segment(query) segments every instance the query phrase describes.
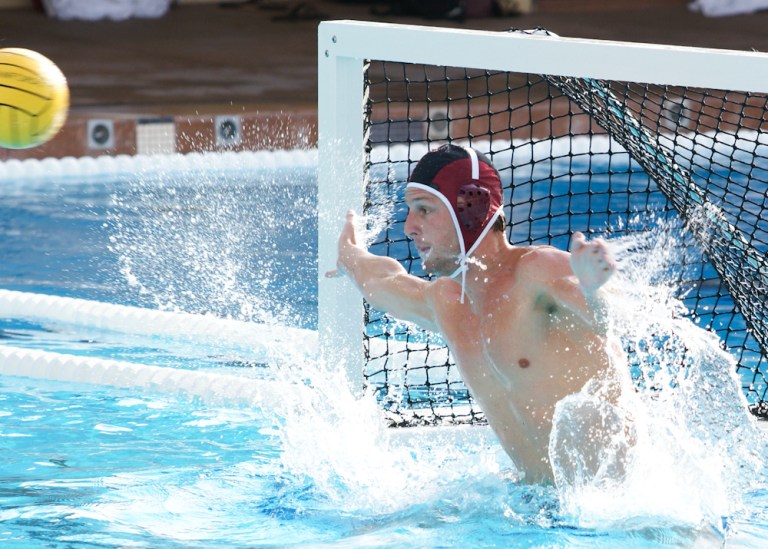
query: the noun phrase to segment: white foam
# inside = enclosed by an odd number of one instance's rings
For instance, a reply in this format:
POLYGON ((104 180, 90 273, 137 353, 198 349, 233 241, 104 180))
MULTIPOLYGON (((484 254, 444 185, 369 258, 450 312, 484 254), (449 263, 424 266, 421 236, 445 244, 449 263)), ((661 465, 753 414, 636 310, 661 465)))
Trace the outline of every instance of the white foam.
MULTIPOLYGON (((635 368, 642 372, 642 382, 627 388, 615 407, 600 400, 596 381, 559 402, 554 415, 550 452, 564 516, 582 527, 635 528, 661 524, 720 530, 723 517, 730 516, 742 507, 745 493, 765 483, 765 468, 762 463, 766 441, 753 416, 749 414, 733 357, 722 349, 718 336, 701 328, 685 317, 684 304, 677 299, 676 270, 673 265, 685 264, 681 255, 694 253, 663 224, 653 231, 608 241, 621 269, 607 285, 611 302, 608 311, 612 331, 625 347, 634 349, 635 368), (601 425, 601 436, 586 436, 584 425, 601 425), (599 452, 601 468, 595 468, 590 452, 599 452)), ((627 358, 620 354, 614 358, 623 366, 627 358)))

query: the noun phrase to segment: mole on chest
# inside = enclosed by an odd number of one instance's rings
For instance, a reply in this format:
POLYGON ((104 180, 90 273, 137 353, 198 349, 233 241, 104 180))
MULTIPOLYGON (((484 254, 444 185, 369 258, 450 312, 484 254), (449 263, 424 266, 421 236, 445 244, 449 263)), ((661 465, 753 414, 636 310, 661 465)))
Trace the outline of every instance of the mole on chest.
POLYGON ((530 362, 528 359, 524 358, 520 358, 518 361, 518 365, 519 367, 524 369, 529 367, 530 366, 530 362))

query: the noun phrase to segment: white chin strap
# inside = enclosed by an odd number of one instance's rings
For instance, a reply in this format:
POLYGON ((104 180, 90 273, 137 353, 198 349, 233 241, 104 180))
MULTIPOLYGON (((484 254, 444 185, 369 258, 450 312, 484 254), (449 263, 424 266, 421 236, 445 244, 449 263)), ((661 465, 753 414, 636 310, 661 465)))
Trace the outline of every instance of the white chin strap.
POLYGON ((449 277, 454 278, 461 273, 461 294, 460 301, 463 305, 464 301, 466 278, 470 257, 475 251, 480 243, 492 228, 503 211, 503 206, 498 208, 489 221, 478 238, 471 247, 469 251, 464 252, 463 238, 457 223, 456 226, 461 246, 462 251, 457 259, 459 266, 449 277))

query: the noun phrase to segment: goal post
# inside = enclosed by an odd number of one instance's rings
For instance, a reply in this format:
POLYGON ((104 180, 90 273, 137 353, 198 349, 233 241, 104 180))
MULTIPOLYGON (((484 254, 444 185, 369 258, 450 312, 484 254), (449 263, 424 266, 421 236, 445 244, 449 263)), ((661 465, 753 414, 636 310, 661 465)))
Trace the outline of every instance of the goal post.
POLYGON ((690 226, 693 208, 705 208, 710 219, 697 235, 707 249, 702 262, 683 266, 699 276, 685 302, 692 315, 719 335, 739 363, 739 372, 753 413, 768 416, 766 372, 768 272, 764 258, 768 250, 768 139, 763 133, 768 127, 768 55, 760 53, 588 40, 514 32, 495 32, 346 21, 320 23, 318 38, 318 101, 319 139, 318 204, 319 336, 322 357, 347 369, 350 382, 356 389, 372 385, 397 424, 483 421, 454 369, 452 359, 439 337, 404 326, 367 306, 347 279, 326 279, 323 273, 335 267, 337 239, 348 208, 368 213, 391 208, 390 223, 371 244, 372 251, 394 256, 413 274, 426 277, 402 232, 402 183, 422 153, 448 140, 474 145, 487 151, 503 176, 508 237, 513 244, 550 244, 565 248, 574 230, 607 235, 615 224, 626 228, 633 213, 654 207, 690 226), (597 156, 605 155, 608 168, 595 168, 597 156), (735 303, 723 313, 722 300, 735 303))
POLYGON ((319 29, 318 96, 318 329, 320 357, 328 364, 337 363, 348 370, 351 387, 358 391, 362 388, 363 354, 362 348, 363 310, 362 299, 347 279, 327 280, 324 274, 336 268, 338 236, 347 210, 352 209, 360 212, 364 197, 364 99, 363 58, 358 55, 336 55, 333 47, 338 40, 325 23, 319 29))

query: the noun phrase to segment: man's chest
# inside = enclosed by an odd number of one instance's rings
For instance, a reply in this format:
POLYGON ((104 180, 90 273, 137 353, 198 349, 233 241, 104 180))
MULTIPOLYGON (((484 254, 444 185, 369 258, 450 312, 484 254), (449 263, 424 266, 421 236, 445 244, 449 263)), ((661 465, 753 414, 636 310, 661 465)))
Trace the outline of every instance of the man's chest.
POLYGON ((542 324, 547 322, 541 318, 541 312, 534 309, 529 299, 518 299, 512 295, 500 295, 498 299, 488 303, 480 310, 462 314, 456 312, 446 315, 441 323, 442 333, 467 378, 476 374, 485 377, 492 373, 495 378, 504 378, 507 382, 512 370, 529 368, 542 349, 542 324))

